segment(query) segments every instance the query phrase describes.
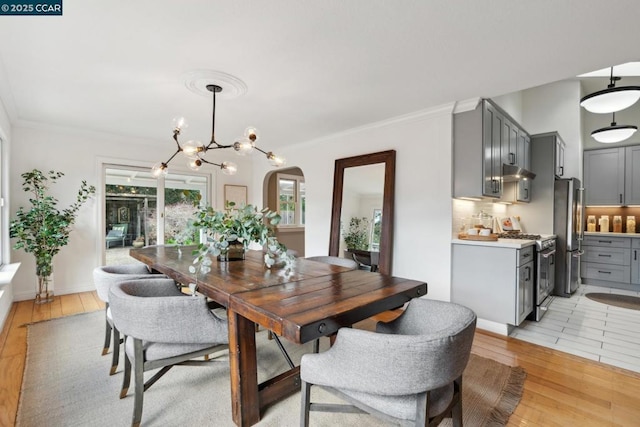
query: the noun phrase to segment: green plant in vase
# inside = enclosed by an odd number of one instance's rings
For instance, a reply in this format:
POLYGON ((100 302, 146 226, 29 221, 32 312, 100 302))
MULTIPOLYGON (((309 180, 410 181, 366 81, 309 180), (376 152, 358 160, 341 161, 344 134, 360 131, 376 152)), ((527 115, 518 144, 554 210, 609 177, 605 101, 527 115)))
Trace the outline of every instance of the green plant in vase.
POLYGON ((23 190, 32 194, 30 200, 31 208, 20 207, 16 214, 16 218, 10 222, 10 237, 17 239, 12 248, 17 249, 22 249, 27 253, 32 253, 36 261, 36 274, 38 278, 38 290, 36 296, 36 303, 42 303, 52 301, 52 295, 48 287, 52 269, 53 257, 68 243, 71 227, 74 223, 79 209, 95 191, 95 187, 82 181, 76 197, 76 201, 66 208, 61 210, 57 208, 58 200, 48 193, 50 183, 56 183, 58 179, 65 175, 61 172, 50 171, 46 174, 35 169, 21 175, 24 180, 22 186, 23 190))
POLYGON ((369 244, 369 220, 364 217, 359 218, 353 216, 350 220, 348 229, 343 231, 343 238, 348 249, 363 250, 368 250, 369 244))
MULTIPOLYGON (((204 230, 207 242, 199 244, 197 249, 193 253, 196 257, 193 264, 200 264, 200 271, 206 274, 210 269, 211 262, 206 255, 216 256, 222 262, 244 259, 244 254, 253 241, 265 248, 264 263, 269 268, 281 261, 288 266, 293 259, 287 253, 287 248, 277 240, 274 234, 274 228, 280 221, 280 215, 266 208, 261 210, 251 204, 236 209, 234 202, 228 202, 224 211, 217 211, 210 207, 201 208, 196 214, 196 219, 192 222, 192 227, 204 230)), ((196 268, 192 267, 192 273, 196 272, 196 268)))

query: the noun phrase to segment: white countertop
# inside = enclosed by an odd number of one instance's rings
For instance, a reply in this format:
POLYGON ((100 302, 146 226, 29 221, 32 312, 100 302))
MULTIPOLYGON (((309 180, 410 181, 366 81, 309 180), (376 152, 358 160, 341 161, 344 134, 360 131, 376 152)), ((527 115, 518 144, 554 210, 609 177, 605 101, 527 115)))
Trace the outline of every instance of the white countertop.
POLYGON ((496 241, 473 240, 453 238, 452 241, 453 244, 457 244, 477 246, 498 247, 520 249, 530 246, 535 245, 536 241, 535 240, 517 239, 497 238, 499 239, 496 241))
POLYGON ((640 238, 640 233, 617 233, 611 232, 607 233, 595 232, 584 232, 585 237, 586 236, 595 236, 604 237, 608 236, 613 237, 623 237, 640 238))

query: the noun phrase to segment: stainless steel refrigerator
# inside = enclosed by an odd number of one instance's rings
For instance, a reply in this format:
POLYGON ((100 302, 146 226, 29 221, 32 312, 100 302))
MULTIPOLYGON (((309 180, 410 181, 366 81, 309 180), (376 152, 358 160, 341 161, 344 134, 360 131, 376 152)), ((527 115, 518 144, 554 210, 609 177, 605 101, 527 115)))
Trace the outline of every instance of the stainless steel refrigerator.
POLYGON ((584 190, 581 186, 580 180, 575 178, 556 179, 554 183, 554 232, 557 236, 556 245, 556 267, 554 295, 568 297, 576 290, 579 284, 580 270, 580 258, 583 253, 581 246, 584 234, 583 229, 584 208, 583 199, 584 190))

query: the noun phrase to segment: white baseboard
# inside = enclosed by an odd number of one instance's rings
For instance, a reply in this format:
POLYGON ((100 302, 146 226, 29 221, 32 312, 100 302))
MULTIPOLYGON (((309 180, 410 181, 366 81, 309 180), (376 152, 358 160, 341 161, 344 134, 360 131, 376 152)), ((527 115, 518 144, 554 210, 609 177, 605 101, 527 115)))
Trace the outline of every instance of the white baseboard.
MULTIPOLYGON (((91 285, 77 287, 75 288, 63 288, 65 289, 54 288, 54 295, 63 295, 76 293, 87 292, 95 291, 95 287, 92 283, 91 285)), ((22 301, 35 299, 36 290, 35 287, 32 291, 22 292, 14 294, 14 301, 22 301)))
POLYGON ((479 318, 477 320, 477 328, 481 329, 501 335, 508 336, 511 331, 514 327, 512 325, 504 324, 499 323, 479 318))

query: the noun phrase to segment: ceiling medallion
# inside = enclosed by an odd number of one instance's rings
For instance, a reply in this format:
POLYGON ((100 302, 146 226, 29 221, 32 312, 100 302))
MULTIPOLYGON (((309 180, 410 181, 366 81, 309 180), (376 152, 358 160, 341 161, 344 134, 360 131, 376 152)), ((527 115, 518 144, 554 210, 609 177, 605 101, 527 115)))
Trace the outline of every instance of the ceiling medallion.
POLYGON ((214 84, 223 88, 219 95, 220 98, 231 99, 242 96, 247 93, 248 87, 242 80, 230 74, 213 70, 193 70, 182 73, 181 80, 185 87, 192 92, 202 96, 211 97, 211 91, 207 89, 207 86, 214 84))

